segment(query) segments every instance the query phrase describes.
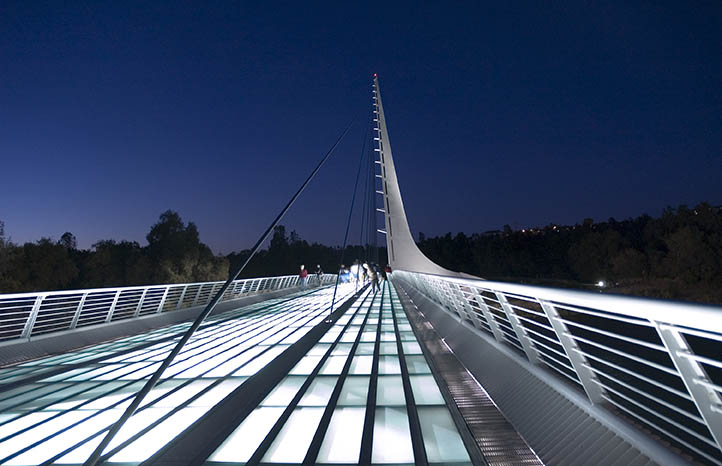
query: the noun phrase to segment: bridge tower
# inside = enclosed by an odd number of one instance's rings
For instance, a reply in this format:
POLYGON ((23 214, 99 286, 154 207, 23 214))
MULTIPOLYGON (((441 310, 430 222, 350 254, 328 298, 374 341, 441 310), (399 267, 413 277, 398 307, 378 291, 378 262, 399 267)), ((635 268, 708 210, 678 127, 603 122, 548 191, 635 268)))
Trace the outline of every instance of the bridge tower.
POLYGON ((385 230, 380 232, 385 233, 389 263, 393 270, 400 270, 448 276, 462 276, 462 274, 444 268, 432 261, 421 252, 415 242, 410 230, 403 203, 396 173, 380 90, 378 77, 375 73, 373 82, 374 128, 375 153, 379 156, 374 162, 380 166, 380 173, 376 173, 375 179, 376 194, 381 195, 383 199, 383 208, 378 210, 384 214, 385 222, 385 230))

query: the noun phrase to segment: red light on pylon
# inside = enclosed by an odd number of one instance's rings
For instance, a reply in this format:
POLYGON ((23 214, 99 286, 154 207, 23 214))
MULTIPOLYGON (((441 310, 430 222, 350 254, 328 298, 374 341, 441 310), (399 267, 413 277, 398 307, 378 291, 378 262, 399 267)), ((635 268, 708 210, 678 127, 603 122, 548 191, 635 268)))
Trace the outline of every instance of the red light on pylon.
POLYGON ((375 74, 374 72, 373 77, 376 78, 377 76, 376 72, 375 74))

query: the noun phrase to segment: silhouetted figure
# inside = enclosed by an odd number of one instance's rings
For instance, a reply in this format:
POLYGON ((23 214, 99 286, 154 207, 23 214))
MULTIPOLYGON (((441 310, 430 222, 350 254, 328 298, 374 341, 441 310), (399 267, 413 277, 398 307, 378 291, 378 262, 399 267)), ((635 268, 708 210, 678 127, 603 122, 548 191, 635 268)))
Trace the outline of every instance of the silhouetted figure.
POLYGON ((300 268, 299 277, 299 281, 301 289, 306 289, 308 278, 308 271, 306 270, 304 265, 301 265, 300 268))
POLYGON ((370 265, 366 263, 364 266, 372 285, 372 290, 375 294, 379 289, 379 282, 378 278, 379 274, 376 271, 373 264, 370 265))
POLYGON ((321 281, 323 273, 320 264, 317 264, 317 267, 315 272, 316 278, 317 276, 318 286, 322 285, 321 284, 321 281))

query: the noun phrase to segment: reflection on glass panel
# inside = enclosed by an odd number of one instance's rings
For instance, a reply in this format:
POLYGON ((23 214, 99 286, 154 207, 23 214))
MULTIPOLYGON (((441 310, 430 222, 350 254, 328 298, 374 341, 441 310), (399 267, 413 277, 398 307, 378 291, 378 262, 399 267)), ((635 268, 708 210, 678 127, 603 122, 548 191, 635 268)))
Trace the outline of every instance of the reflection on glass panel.
MULTIPOLYGON (((72 411, 48 421, 18 435, 0 443, 0 452, 12 452, 24 448, 53 434, 58 430, 68 426, 94 413, 93 411, 85 412, 72 411)), ((29 426, 46 419, 56 414, 52 412, 40 412, 29 414, 12 422, 2 427, 3 433, 3 437, 9 434, 17 432, 20 428, 29 426)))
POLYGON ((470 462, 470 459, 451 416, 448 410, 445 406, 440 406, 436 407, 419 407, 418 410, 424 444, 429 463, 452 462, 470 462))
POLYGON ((383 355, 394 355, 398 354, 398 350, 397 345, 395 342, 383 342, 381 343, 380 344, 380 354, 383 355))
POLYGON ((247 462, 283 412, 285 408, 279 407, 261 407, 254 410, 208 459, 212 461, 227 462, 247 462))
POLYGON ((436 404, 441 405, 445 404, 444 399, 433 376, 431 375, 410 375, 410 381, 416 405, 432 405, 436 404))
POLYGON ((281 383, 274 388, 271 392, 260 404, 264 406, 287 406, 296 394, 306 379, 306 376, 287 376, 281 383))
POLYGON ((350 354, 353 345, 349 343, 338 343, 332 352, 332 356, 341 356, 350 354))
POLYGON ((109 459, 112 462, 119 462, 142 461, 150 457, 167 443, 173 439, 194 422, 208 410, 205 408, 184 408, 174 414, 136 440, 109 459))
POLYGON ((373 463, 413 463, 414 459, 408 419, 405 406, 403 407, 382 407, 376 408, 373 433, 372 460, 373 463))
POLYGON ((363 355, 372 355, 374 352, 374 348, 375 344, 373 343, 360 343, 357 347, 356 354, 363 355))
POLYGON ((358 406, 366 406, 369 383, 370 378, 366 376, 348 376, 345 380, 338 401, 338 405, 343 406, 357 405, 358 406))
POLYGON ((401 376, 391 375, 378 376, 377 394, 377 398, 376 402, 378 406, 384 406, 405 405, 405 400, 401 376))
POLYGON ((319 373, 323 375, 338 375, 342 373, 343 367, 347 360, 347 356, 330 356, 326 361, 322 367, 319 373))
POLYGON ((313 355, 320 356, 324 355, 331 346, 331 344, 319 343, 312 347, 307 354, 308 355, 313 355))
POLYGON ((408 341, 410 342, 402 342, 402 347, 405 355, 418 355, 422 354, 422 351, 420 346, 418 342, 412 341, 408 341))
POLYGON ((372 365, 373 361, 373 357, 369 355, 364 355, 360 356, 354 356, 351 364, 349 373, 354 375, 371 374, 372 365))
POLYGON ((293 375, 310 375, 315 368, 321 360, 321 356, 315 356, 317 355, 309 356, 308 355, 303 357, 289 373, 293 375))
POLYGON ((408 370, 410 374, 425 374, 432 373, 423 355, 415 355, 413 356, 407 356, 406 359, 408 370))
POLYGON ((213 382, 210 380, 198 380, 190 383, 168 395, 154 403, 153 407, 163 407, 174 408, 182 404, 194 395, 202 390, 213 382))
POLYGON ((398 356, 380 356, 379 359, 379 369, 378 367, 379 374, 400 374, 401 372, 400 364, 398 356))
POLYGON ((364 420, 366 411, 364 407, 340 407, 335 409, 319 452, 317 463, 357 463, 359 458, 361 441, 363 432, 364 420))
POLYGON ((402 342, 405 341, 416 341, 416 339, 415 335, 411 332, 400 332, 400 339, 402 342))
POLYGON ((308 389, 299 402, 299 406, 326 406, 330 398, 338 378, 335 376, 317 376, 313 381, 308 389))
POLYGON ((315 428, 319 423, 324 411, 324 407, 302 407, 295 409, 264 456, 262 462, 281 463, 298 463, 302 462, 315 433, 315 428))

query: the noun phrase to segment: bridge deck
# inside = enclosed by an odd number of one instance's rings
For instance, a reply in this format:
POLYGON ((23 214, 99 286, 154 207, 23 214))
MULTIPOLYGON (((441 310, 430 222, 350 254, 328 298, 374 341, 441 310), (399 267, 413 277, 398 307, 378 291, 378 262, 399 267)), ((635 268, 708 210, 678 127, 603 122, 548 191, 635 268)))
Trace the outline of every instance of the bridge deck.
MULTIPOLYGON (((349 301, 333 315, 333 323, 325 323, 332 288, 325 288, 260 303, 213 317, 195 334, 138 411, 121 430, 103 455, 107 462, 129 464, 178 464, 178 458, 191 444, 194 457, 180 456, 190 464, 289 464, 310 463, 357 464, 468 464, 482 462, 477 446, 453 403, 447 404, 393 286, 386 284, 380 293, 362 292, 354 302, 352 285, 340 288, 341 301, 349 301), (217 434, 209 444, 209 429, 217 434)), ((184 323, 53 357, 44 358, 0 370, 0 464, 81 464, 99 442, 103 431, 117 419, 147 377, 156 369, 188 323, 184 323)))

